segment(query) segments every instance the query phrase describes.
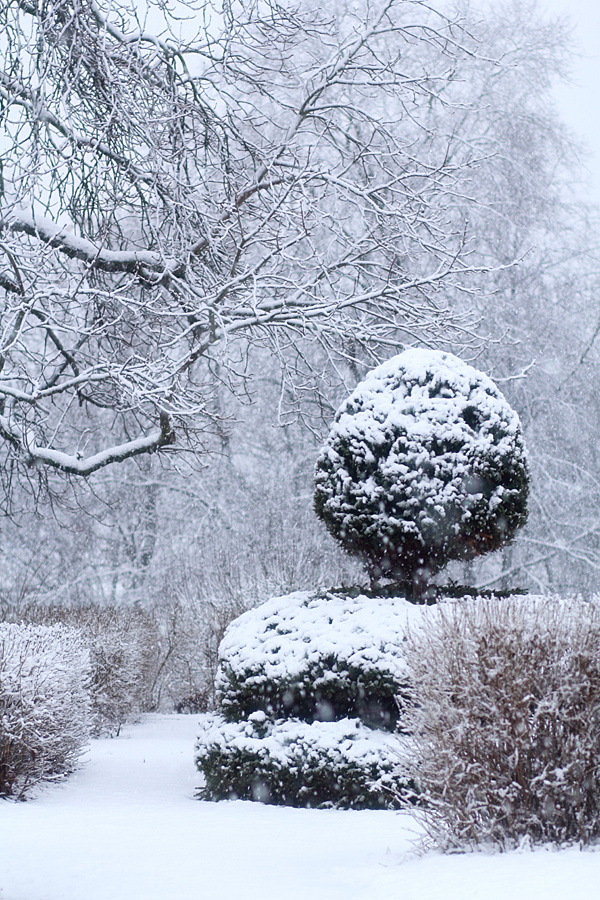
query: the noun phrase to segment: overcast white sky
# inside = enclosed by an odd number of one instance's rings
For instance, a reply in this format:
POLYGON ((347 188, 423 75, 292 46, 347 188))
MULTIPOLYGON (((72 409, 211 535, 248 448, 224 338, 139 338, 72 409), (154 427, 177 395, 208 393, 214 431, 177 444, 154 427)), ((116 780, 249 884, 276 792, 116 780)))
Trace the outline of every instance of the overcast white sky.
POLYGON ((593 175, 593 198, 600 204, 600 0, 539 0, 540 8, 546 8, 550 13, 565 16, 575 25, 574 35, 582 57, 574 61, 573 72, 574 83, 568 87, 562 87, 556 92, 562 117, 568 125, 572 128, 584 139, 593 155, 587 164, 593 175))

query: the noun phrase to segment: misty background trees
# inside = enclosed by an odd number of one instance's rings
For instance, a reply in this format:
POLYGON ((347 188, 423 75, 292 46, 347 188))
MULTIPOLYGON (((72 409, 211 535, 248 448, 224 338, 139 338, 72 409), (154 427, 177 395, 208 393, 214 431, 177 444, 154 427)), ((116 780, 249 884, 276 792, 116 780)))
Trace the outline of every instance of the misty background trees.
POLYGON ((454 577, 476 585, 591 592, 597 589, 600 549, 597 419, 598 249, 596 213, 578 200, 579 148, 555 116, 551 84, 568 71, 569 46, 565 33, 528 3, 491 4, 398 2, 287 6, 247 2, 168 11, 148 6, 148 14, 76 0, 28 3, 11 0, 1 9, 0 448, 2 570, 0 599, 7 607, 26 602, 173 604, 219 631, 226 616, 276 592, 361 580, 359 567, 339 552, 311 513, 313 462, 339 402, 374 365, 410 345, 447 349, 491 375, 521 417, 532 470, 529 524, 513 545, 488 560, 455 566, 454 577))

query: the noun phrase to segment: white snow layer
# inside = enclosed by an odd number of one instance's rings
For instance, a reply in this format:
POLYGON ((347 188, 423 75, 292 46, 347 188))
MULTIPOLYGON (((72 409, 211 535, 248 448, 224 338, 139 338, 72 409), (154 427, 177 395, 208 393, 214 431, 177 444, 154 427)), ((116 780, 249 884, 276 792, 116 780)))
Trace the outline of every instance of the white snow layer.
POLYGON ((208 714, 203 716, 200 722, 198 745, 200 750, 218 748, 224 753, 233 748, 249 753, 272 758, 284 766, 298 765, 299 760, 329 756, 332 766, 353 764, 365 769, 372 765, 384 765, 390 768, 400 764, 400 750, 396 735, 367 728, 359 720, 346 718, 335 722, 316 722, 308 723, 292 719, 270 723, 263 712, 257 711, 249 716, 248 721, 228 723, 221 716, 208 714))
POLYGON ((572 848, 560 851, 545 849, 497 854, 417 855, 413 842, 418 835, 410 814, 393 812, 291 809, 241 801, 214 803, 193 800, 198 777, 193 765, 193 744, 198 725, 197 716, 148 716, 141 725, 125 729, 121 738, 94 740, 87 764, 64 785, 48 787, 28 803, 0 803, 0 899, 5 900, 309 900, 507 900, 564 900, 568 897, 596 897, 600 879, 600 853, 572 848))
MULTIPOLYGON (((407 671, 399 646, 410 623, 416 624, 422 617, 423 609, 401 598, 390 598, 359 596, 354 598, 336 594, 314 595, 308 592, 297 592, 284 597, 276 597, 245 613, 229 625, 219 648, 219 657, 229 671, 247 679, 250 672, 267 678, 287 681, 299 676, 322 659, 332 656, 349 666, 383 672, 399 678, 407 671)), ((226 690, 227 682, 222 678, 221 687, 226 690)))
POLYGON ((519 419, 490 378, 450 353, 414 348, 393 357, 369 372, 350 397, 338 410, 334 428, 339 435, 347 430, 351 437, 358 431, 377 445, 385 439, 383 428, 394 428, 420 441, 433 434, 440 434, 447 439, 452 438, 468 445, 475 440, 474 430, 464 421, 463 414, 466 407, 474 407, 485 424, 475 439, 487 446, 493 443, 492 428, 499 425, 513 437, 519 429, 519 419))

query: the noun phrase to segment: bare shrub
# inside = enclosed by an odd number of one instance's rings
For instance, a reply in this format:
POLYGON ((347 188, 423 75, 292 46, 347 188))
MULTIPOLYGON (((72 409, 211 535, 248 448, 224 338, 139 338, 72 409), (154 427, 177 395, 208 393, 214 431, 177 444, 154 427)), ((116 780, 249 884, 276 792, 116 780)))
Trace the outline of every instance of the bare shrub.
POLYGON ((109 608, 85 607, 63 611, 64 620, 80 628, 85 642, 89 648, 91 663, 90 691, 94 712, 93 735, 118 734, 121 726, 143 712, 153 708, 153 700, 151 691, 152 675, 157 664, 156 660, 159 651, 157 626, 152 614, 138 608, 109 608))
POLYGON ((444 605, 428 614, 421 629, 410 637, 407 656, 413 679, 412 737, 408 743, 412 769, 424 802, 418 811, 430 836, 446 848, 489 843, 505 848, 526 839, 535 842, 591 842, 600 836, 600 606, 595 602, 526 597, 500 601, 480 600, 444 605))
POLYGON ((156 708, 172 710, 183 713, 203 712, 215 706, 215 682, 218 662, 217 657, 218 646, 229 622, 245 610, 243 604, 227 600, 220 601, 196 596, 185 601, 180 598, 174 599, 154 611, 160 636, 160 652, 150 691, 156 708))
POLYGON ((0 796, 22 798, 33 785, 43 780, 58 780, 72 770, 89 736, 90 716, 89 699, 86 687, 89 671, 89 656, 77 631, 59 624, 51 626, 0 623, 0 796))
POLYGON ((118 733, 122 724, 154 706, 152 693, 155 674, 159 667, 160 644, 157 624, 153 614, 139 608, 86 606, 69 607, 31 604, 12 611, 11 615, 21 621, 43 625, 62 625, 77 629, 89 654, 90 662, 89 688, 92 707, 92 732, 94 736, 118 733))

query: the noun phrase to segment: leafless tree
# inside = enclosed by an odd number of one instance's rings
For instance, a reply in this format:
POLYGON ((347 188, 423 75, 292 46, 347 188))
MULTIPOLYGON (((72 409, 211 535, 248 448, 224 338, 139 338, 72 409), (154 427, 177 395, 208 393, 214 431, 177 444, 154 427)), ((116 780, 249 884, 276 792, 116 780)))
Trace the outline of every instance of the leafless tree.
POLYGON ((274 1, 226 3, 220 14, 203 2, 197 11, 187 4, 185 22, 169 17, 161 3, 149 4, 146 22, 132 8, 112 3, 108 13, 94 0, 7 0, 0 9, 0 432, 5 493, 13 476, 44 479, 51 470, 84 477, 107 465, 157 450, 195 447, 220 418, 212 399, 215 382, 243 391, 252 349, 264 345, 282 357, 318 343, 325 366, 361 355, 372 359, 418 337, 469 340, 470 311, 455 317, 439 288, 469 289, 477 267, 469 263, 466 218, 455 202, 462 175, 476 162, 477 152, 448 131, 431 129, 431 108, 465 104, 463 71, 477 59, 477 46, 459 21, 434 11, 422 0, 389 0, 360 10, 333 7, 328 19, 309 3, 298 12, 274 1))

